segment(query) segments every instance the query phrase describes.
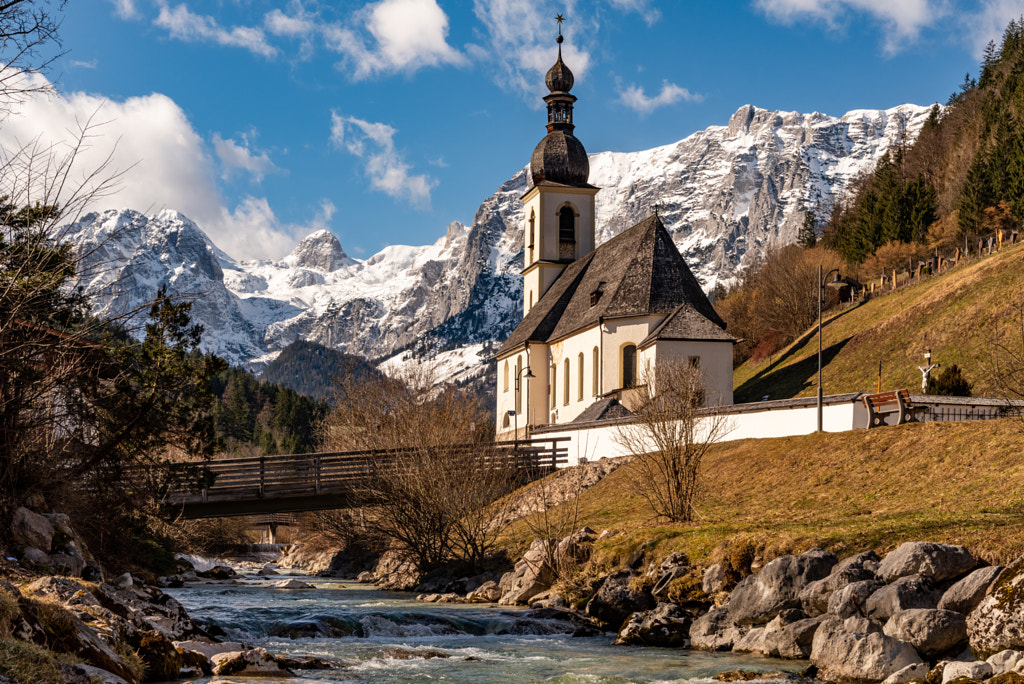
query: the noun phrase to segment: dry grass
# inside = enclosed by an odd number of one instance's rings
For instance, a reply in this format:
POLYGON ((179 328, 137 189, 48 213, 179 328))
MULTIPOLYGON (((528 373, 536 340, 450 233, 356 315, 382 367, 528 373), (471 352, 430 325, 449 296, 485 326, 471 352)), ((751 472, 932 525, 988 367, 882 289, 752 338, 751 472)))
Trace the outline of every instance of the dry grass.
POLYGON ((20 684, 63 684, 64 679, 53 655, 44 649, 28 642, 9 639, 0 639, 0 674, 14 680, 20 684))
MULTIPOLYGON (((628 490, 629 465, 620 468, 580 497, 580 523, 598 530, 617 529, 625 533, 596 544, 591 571, 612 568, 629 560, 642 543, 649 542, 648 558, 660 558, 674 551, 684 551, 697 563, 716 562, 730 556, 739 565, 821 545, 843 555, 870 548, 884 552, 907 540, 926 540, 962 544, 990 562, 1007 562, 1024 552, 1024 435, 1017 419, 981 422, 916 424, 863 431, 773 439, 740 441, 716 445, 706 458, 705 495, 698 505, 698 521, 690 524, 661 524, 653 519, 642 499, 628 490)), ((513 527, 510 542, 519 549, 528 542, 529 531, 525 523, 513 527)))
MULTIPOLYGON (((893 293, 878 296, 863 305, 837 313, 825 322, 823 337, 825 367, 823 383, 825 394, 876 390, 878 367, 881 360, 883 389, 907 388, 919 392, 921 376, 916 366, 923 364, 923 350, 932 348, 935 361, 944 365, 958 364, 976 386, 974 395, 997 395, 997 389, 991 373, 993 340, 1010 332, 1014 317, 1014 305, 1024 293, 1024 273, 1021 268, 1024 244, 1015 245, 999 253, 956 268, 893 293)), ((817 338, 813 328, 791 346, 759 364, 746 363, 735 370, 736 402, 760 400, 765 394, 777 399, 816 394, 817 338)))

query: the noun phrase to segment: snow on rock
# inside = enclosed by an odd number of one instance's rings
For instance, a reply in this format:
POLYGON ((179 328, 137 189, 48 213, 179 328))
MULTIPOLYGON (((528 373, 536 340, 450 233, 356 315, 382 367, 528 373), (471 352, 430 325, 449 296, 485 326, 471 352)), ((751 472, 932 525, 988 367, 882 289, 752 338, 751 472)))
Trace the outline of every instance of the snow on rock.
MULTIPOLYGON (((522 194, 528 189, 528 172, 523 168, 482 203, 469 227, 454 221, 432 246, 390 246, 366 260, 350 258, 332 233, 320 230, 304 238, 291 254, 278 260, 238 261, 219 250, 193 221, 171 210, 148 217, 129 209, 87 215, 67 229, 86 266, 78 282, 93 296, 94 310, 101 315, 129 317, 137 330, 158 287, 193 301, 193 319, 204 326, 203 348, 258 371, 289 343, 302 339, 396 365, 428 357, 438 376, 469 378, 481 376, 485 367, 484 344, 504 341, 522 317, 522 194)), ((840 200, 854 178, 872 169, 889 147, 915 139, 930 109, 907 104, 887 110, 855 110, 839 118, 818 113, 772 112, 745 104, 722 126, 713 126, 673 144, 635 153, 602 152, 590 156, 591 183, 602 188, 596 199, 598 243, 602 243, 657 210, 695 274, 707 290, 731 280, 771 246, 793 243, 808 207, 823 213, 840 200)))

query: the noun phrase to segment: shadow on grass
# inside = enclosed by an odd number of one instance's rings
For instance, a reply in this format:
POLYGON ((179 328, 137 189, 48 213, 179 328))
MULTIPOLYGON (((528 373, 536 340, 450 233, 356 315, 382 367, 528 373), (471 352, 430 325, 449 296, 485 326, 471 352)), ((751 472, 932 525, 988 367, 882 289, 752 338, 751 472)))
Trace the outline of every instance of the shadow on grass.
MULTIPOLYGON (((805 390, 815 385, 818 364, 817 353, 809 357, 770 373, 765 371, 751 378, 734 391, 734 402, 743 403, 760 401, 766 395, 772 400, 793 398, 805 390)), ((822 349, 822 367, 826 367, 852 338, 852 336, 822 349)))
MULTIPOLYGON (((783 374, 789 372, 789 368, 780 368, 786 361, 810 342, 817 334, 817 326, 814 326, 790 344, 785 352, 763 369, 750 378, 734 391, 734 402, 739 403, 753 401, 760 401, 764 393, 754 396, 752 389, 749 397, 745 391, 749 388, 762 385, 761 381, 777 372, 783 374)), ((822 326, 823 330, 836 321, 864 305, 864 302, 857 302, 824 321, 822 326)), ((792 396, 772 395, 772 399, 792 398, 792 396)), ((832 359, 825 359, 825 351, 823 348, 823 364, 832 359)), ((844 345, 850 340, 848 338, 839 344, 844 345)))

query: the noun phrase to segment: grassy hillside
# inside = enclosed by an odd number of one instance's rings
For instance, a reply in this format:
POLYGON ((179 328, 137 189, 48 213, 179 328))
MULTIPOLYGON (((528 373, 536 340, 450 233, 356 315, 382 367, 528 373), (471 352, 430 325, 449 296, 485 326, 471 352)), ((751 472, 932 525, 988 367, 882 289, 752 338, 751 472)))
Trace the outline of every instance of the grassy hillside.
MULTIPOLYGON (((596 530, 617 529, 626 533, 598 544, 599 562, 609 566, 624 562, 643 541, 655 541, 654 558, 679 550, 687 552, 694 561, 708 560, 739 544, 754 544, 767 559, 785 552, 800 552, 819 544, 843 555, 870 548, 883 551, 911 539, 963 544, 991 562, 1012 560, 1024 551, 1024 423, 1017 418, 983 422, 914 424, 863 431, 717 444, 706 460, 706 494, 698 505, 699 523, 662 525, 651 519, 642 499, 631 493, 627 464, 581 495, 579 526, 588 525, 596 530)), ((533 535, 522 522, 511 533, 518 545, 526 544, 533 535)))
MULTIPOLYGON (((1018 307, 1024 296, 1024 244, 1019 244, 892 293, 874 297, 871 301, 839 312, 826 319, 823 329, 824 394, 876 390, 878 368, 881 361, 883 390, 905 388, 919 392, 921 376, 916 367, 922 364, 924 349, 932 348, 934 362, 946 365, 958 364, 975 387, 974 396, 1000 396, 992 371, 994 340, 1017 332, 1017 347, 1020 343, 1020 320, 1018 307)), ((817 331, 813 328, 789 347, 755 365, 749 361, 735 370, 735 402, 759 401, 765 394, 774 399, 815 396, 817 383, 817 331)))

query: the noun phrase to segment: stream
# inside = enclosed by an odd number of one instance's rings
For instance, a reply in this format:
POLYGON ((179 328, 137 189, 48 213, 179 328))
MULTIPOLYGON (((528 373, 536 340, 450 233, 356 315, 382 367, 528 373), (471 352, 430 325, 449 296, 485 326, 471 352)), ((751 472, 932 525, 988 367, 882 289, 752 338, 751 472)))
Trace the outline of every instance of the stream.
MULTIPOLYGON (((340 670, 302 671, 288 682, 446 682, 490 684, 537 682, 604 684, 689 682, 704 680, 725 670, 738 669, 761 672, 800 671, 807 663, 685 650, 613 646, 614 635, 580 638, 564 633, 565 623, 531 617, 529 610, 483 604, 434 604, 414 601, 414 595, 384 592, 365 585, 324 578, 302 577, 313 589, 284 589, 271 586, 283 576, 265 578, 249 575, 236 584, 199 584, 165 591, 183 604, 193 618, 224 630, 223 640, 242 641, 280 654, 321 657, 339 663, 340 670), (288 639, 284 634, 321 634, 288 639)), ((264 684, 268 678, 252 679, 232 676, 231 681, 264 684)))

